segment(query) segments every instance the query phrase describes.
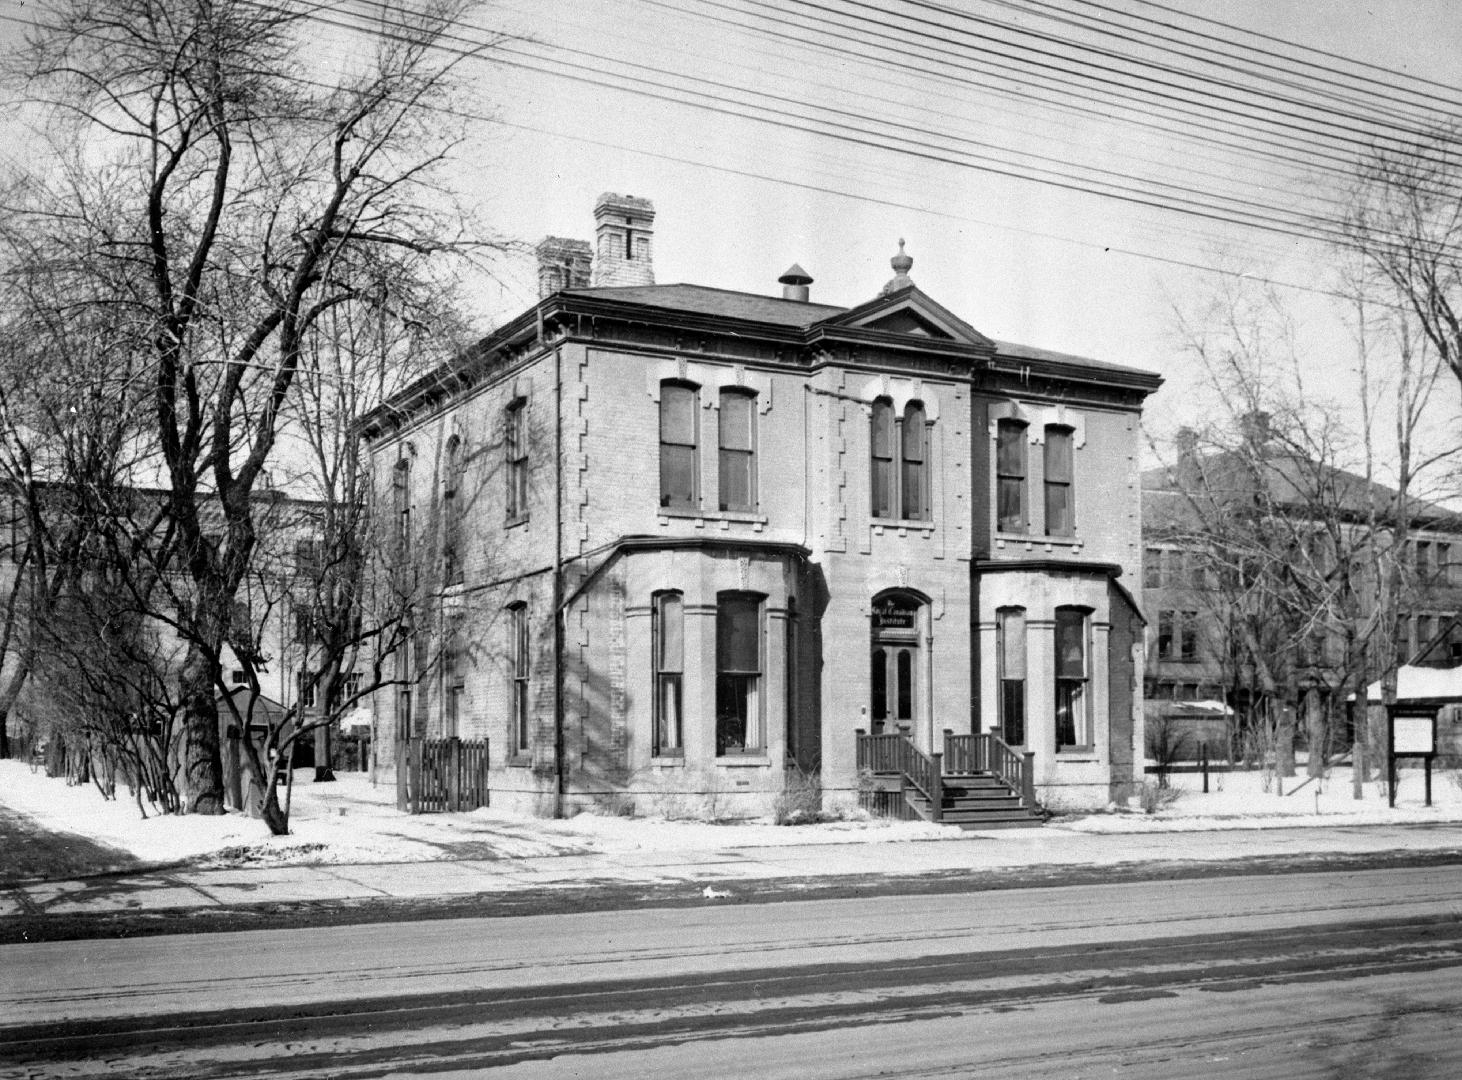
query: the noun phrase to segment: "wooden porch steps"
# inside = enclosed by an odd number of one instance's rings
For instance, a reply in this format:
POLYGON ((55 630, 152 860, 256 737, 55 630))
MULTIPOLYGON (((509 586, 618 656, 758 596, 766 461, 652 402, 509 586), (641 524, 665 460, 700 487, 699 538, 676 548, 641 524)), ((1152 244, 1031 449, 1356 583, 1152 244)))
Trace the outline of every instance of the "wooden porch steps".
MULTIPOLYGON (((969 831, 1023 827, 1038 827, 1044 822, 1041 814, 1023 805, 1019 796, 1007 785, 993 775, 985 774, 946 775, 943 779, 941 822, 969 831)), ((910 789, 905 793, 910 806, 925 820, 933 819, 929 799, 916 789, 910 789)))

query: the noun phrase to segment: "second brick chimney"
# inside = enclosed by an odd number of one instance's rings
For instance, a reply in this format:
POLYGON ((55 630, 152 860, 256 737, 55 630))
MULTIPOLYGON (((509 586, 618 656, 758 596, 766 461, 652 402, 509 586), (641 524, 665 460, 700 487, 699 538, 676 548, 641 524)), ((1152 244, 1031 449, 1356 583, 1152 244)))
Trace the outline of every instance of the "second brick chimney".
POLYGON ((631 286, 654 285, 652 242, 655 212, 651 200, 604 192, 596 201, 594 212, 596 228, 591 286, 631 286))
POLYGON ((592 256, 591 247, 588 241, 548 236, 538 243, 535 249, 538 277, 538 294, 541 299, 564 289, 583 288, 589 286, 592 256))

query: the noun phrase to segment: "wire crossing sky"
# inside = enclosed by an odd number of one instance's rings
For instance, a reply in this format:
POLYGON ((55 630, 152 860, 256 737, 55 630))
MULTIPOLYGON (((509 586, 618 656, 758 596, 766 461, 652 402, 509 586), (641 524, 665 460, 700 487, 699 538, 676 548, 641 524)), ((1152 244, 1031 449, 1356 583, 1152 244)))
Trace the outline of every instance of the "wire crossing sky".
MULTIPOLYGON (((1376 150, 1423 154, 1426 135, 1462 111, 1462 89, 1448 81, 1462 43, 1462 22, 1444 0, 1338 0, 1322 5, 1239 0, 603 0, 592 3, 511 0, 474 9, 442 44, 462 57, 468 89, 458 109, 472 132, 460 171, 464 188, 502 232, 532 241, 545 234, 588 236, 593 196, 606 189, 653 198, 657 206, 656 263, 658 277, 774 293, 776 276, 795 260, 815 275, 814 299, 856 304, 878 289, 899 236, 907 236, 916 281, 988 333, 1166 370, 1164 313, 1212 269, 1233 270, 1319 296, 1332 289, 1357 162, 1376 150), (510 41, 483 49, 505 31, 510 41)), ((330 0, 312 6, 311 69, 349 65, 369 33, 396 33, 400 8, 383 0, 330 0)), ((532 269, 525 258, 485 286, 484 311, 501 318, 535 298, 532 269)), ((0 28, 24 29, 36 7, 0 0, 0 28)))

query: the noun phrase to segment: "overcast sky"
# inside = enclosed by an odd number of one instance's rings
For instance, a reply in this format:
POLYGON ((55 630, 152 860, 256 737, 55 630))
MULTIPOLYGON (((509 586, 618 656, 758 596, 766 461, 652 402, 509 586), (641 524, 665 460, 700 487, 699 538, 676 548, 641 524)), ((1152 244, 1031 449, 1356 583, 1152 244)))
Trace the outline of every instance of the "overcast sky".
MULTIPOLYGON (((901 0, 876 4, 850 0, 507 0, 481 7, 457 39, 465 45, 503 28, 516 39, 465 67, 465 111, 494 118, 473 123, 457 174, 465 195, 502 235, 531 243, 546 234, 590 238, 594 197, 607 190, 654 200, 656 279, 777 294, 777 277, 795 260, 813 274, 812 299, 849 306, 871 298, 891 275, 888 261, 905 237, 916 284, 989 336, 1156 370, 1171 380, 1151 411, 1165 422, 1181 422, 1196 404, 1175 342, 1172 306, 1195 304, 1214 288, 1213 266, 1280 282, 1324 348, 1316 364, 1339 363, 1344 339, 1323 298, 1337 260, 1333 250, 1301 238, 1343 206, 1348 163, 1385 127, 1383 113, 1417 126, 1462 109, 1462 18, 1453 0, 901 0), (1234 223, 1259 217, 1281 223, 1278 232, 1234 223)), ((476 293, 484 326, 517 313, 536 299, 531 258, 505 259, 476 293)), ((374 0, 338 0, 347 13, 369 12, 374 0)), ((25 10, 17 0, 0 0, 0 12, 25 10)))

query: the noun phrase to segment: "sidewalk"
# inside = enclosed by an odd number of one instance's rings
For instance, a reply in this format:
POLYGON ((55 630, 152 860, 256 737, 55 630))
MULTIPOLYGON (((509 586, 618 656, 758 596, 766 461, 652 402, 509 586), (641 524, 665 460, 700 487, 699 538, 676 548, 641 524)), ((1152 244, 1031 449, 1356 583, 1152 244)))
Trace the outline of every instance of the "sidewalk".
POLYGON ((1462 860, 1462 824, 1217 831, 1198 834, 1094 835, 1057 827, 963 834, 955 840, 820 844, 631 852, 614 852, 423 862, 201 869, 177 868, 101 875, 85 879, 20 883, 0 894, 0 918, 18 915, 136 914, 231 908, 266 902, 283 904, 331 901, 408 900, 601 886, 683 886, 686 897, 703 896, 709 901, 734 899, 739 882, 798 881, 947 874, 970 878, 1023 869, 1155 867, 1231 863, 1238 872, 1247 860, 1292 860, 1296 867, 1333 858, 1454 853, 1462 860))

